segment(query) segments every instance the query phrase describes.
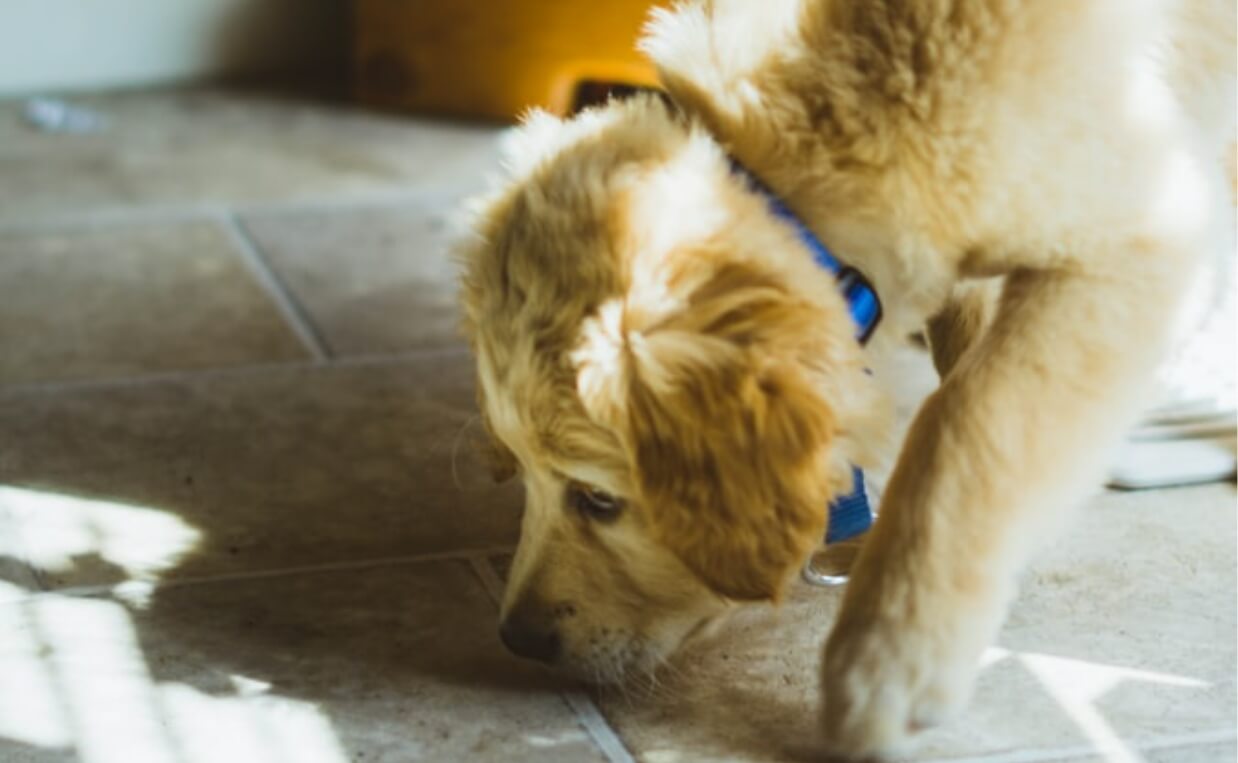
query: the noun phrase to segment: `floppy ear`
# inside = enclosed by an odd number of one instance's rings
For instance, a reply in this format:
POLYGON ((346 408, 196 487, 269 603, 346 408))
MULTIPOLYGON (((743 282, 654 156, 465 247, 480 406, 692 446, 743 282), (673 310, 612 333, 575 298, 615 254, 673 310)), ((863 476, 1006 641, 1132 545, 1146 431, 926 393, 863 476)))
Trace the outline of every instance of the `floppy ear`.
POLYGON ((677 304, 672 315, 651 315, 632 301, 607 305, 587 326, 576 355, 579 394, 589 414, 621 434, 640 491, 639 500, 656 540, 672 550, 713 589, 730 598, 742 600, 777 599, 787 579, 823 536, 831 485, 827 450, 834 432, 834 419, 805 359, 817 352, 827 355, 821 322, 828 320, 817 307, 800 301, 746 266, 730 265, 721 269, 677 304))

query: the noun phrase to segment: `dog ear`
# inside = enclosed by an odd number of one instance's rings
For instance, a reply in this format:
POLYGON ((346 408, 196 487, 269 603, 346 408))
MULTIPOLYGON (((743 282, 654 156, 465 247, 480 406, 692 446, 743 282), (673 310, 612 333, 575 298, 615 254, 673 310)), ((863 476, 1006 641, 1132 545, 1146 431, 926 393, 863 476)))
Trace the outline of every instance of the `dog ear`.
POLYGON ((565 132, 565 122, 540 108, 532 108, 522 115, 519 126, 506 132, 500 142, 499 148, 502 166, 510 178, 520 178, 526 176, 539 166, 543 160, 554 154, 560 146, 565 132))
POLYGON ((670 315, 653 315, 630 296, 627 304, 610 303, 588 324, 576 354, 578 392, 590 416, 621 434, 640 494, 638 500, 656 540, 669 548, 714 590, 736 600, 777 599, 788 578, 823 536, 831 486, 828 449, 834 433, 834 418, 804 359, 817 352, 825 354, 821 311, 797 299, 748 267, 731 264, 694 289, 670 315))
POLYGON ((499 483, 505 482, 515 476, 518 470, 518 461, 514 454, 495 433, 487 407, 482 374, 479 370, 475 387, 475 399, 482 431, 480 437, 470 438, 494 482, 499 483))
POLYGON ((486 435, 485 439, 484 454, 492 480, 496 483, 502 483, 508 481, 516 475, 518 462, 515 456, 493 433, 488 417, 482 414, 483 429, 486 435))

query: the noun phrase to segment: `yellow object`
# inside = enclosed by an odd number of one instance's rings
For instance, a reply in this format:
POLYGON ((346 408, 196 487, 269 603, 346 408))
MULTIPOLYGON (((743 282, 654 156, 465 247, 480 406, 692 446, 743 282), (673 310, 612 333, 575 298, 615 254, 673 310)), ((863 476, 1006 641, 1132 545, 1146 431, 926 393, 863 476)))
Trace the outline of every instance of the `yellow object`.
POLYGON ((595 3, 563 0, 356 0, 355 90, 360 100, 373 105, 423 112, 510 119, 534 105, 563 116, 571 112, 579 93, 591 83, 648 86, 657 84, 653 67, 635 49, 635 43, 652 4, 647 0, 607 0, 595 3))

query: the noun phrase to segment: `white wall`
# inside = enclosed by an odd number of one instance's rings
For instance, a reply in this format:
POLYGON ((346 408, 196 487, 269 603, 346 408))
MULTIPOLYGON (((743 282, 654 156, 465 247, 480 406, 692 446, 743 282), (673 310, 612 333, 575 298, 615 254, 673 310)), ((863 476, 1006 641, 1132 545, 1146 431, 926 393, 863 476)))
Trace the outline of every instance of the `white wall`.
POLYGON ((348 37, 346 26, 348 0, 0 0, 0 95, 144 85, 200 79, 223 74, 288 70, 308 67, 343 66, 348 37))

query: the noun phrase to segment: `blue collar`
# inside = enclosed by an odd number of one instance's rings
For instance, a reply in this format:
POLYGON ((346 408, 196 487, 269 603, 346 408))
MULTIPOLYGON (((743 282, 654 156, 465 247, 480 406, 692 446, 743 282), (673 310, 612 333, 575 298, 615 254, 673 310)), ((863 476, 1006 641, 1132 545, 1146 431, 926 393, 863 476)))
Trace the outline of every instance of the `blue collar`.
POLYGON ((799 239, 812 253, 816 263, 835 276, 840 291, 848 303, 849 311, 856 325, 856 339, 863 344, 868 340, 882 318, 882 307, 876 291, 861 273, 839 261, 818 237, 787 206, 769 187, 735 159, 730 158, 732 172, 745 180, 748 188, 765 199, 769 209, 774 215, 794 229, 799 239))
MULTIPOLYGON (((732 172, 745 180, 747 187, 764 198, 771 212, 794 229, 801 242, 811 251, 817 264, 834 275, 856 326, 856 339, 863 345, 868 339, 882 318, 881 303, 875 290, 862 274, 839 261, 818 237, 761 181, 735 159, 731 157, 732 172)), ((862 471, 853 466, 853 491, 849 494, 836 497, 829 506, 829 518, 826 543, 831 544, 855 537, 867 531, 873 524, 874 514, 870 505, 862 471)))

